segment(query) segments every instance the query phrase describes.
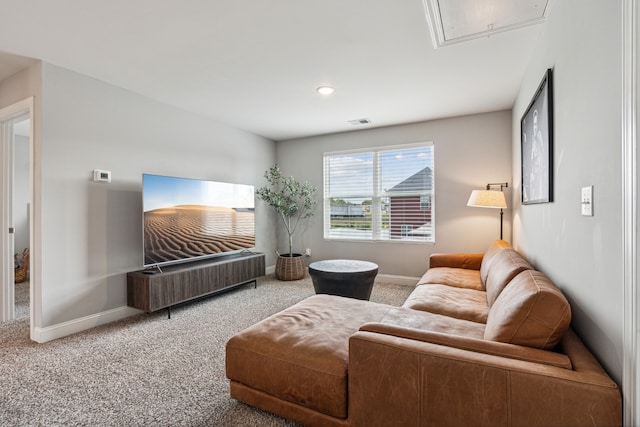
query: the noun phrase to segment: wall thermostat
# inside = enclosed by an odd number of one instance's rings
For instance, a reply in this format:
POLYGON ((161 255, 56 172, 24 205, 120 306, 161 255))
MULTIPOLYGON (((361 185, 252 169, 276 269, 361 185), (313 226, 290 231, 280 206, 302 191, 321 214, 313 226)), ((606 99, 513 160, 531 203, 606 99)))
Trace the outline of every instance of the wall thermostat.
POLYGON ((110 183, 111 181, 111 171, 102 170, 94 169, 93 172, 93 181, 96 182, 105 182, 110 183))

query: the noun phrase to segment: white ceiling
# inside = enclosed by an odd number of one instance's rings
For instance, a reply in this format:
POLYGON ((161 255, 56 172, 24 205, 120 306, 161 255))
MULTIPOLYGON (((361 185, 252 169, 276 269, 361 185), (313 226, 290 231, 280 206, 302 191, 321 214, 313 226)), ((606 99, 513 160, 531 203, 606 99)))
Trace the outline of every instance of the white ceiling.
MULTIPOLYGON (((36 58, 122 87, 154 99, 278 141, 314 135, 413 122, 511 108, 542 25, 532 25, 505 32, 486 34, 479 38, 435 49, 428 13, 429 2, 468 15, 461 1, 476 5, 479 0, 301 0, 34 0, 30 1, 0 0, 0 80, 31 64, 26 58, 36 58), (327 84, 337 89, 332 96, 320 96, 314 89, 327 84), (354 127, 349 121, 368 117, 372 123, 354 127)), ((531 0, 507 0, 530 9, 531 0)), ((533 2, 546 11, 546 0, 533 2)), ((506 0, 482 0, 486 3, 502 3, 506 0)), ((482 30, 491 23, 482 22, 482 30)))

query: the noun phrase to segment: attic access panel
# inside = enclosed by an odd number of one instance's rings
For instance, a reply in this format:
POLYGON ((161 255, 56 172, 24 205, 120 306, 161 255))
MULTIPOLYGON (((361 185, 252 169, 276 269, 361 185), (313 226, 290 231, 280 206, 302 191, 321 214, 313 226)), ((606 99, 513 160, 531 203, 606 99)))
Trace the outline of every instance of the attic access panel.
POLYGON ((434 38, 434 43, 437 47, 503 32, 542 22, 545 17, 549 0, 424 0, 427 15, 434 38))

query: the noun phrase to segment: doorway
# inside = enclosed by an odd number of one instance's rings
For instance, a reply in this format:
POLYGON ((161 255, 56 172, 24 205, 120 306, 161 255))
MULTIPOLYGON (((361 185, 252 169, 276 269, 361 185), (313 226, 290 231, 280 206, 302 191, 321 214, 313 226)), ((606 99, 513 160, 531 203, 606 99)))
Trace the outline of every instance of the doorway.
POLYGON ((23 101, 0 110, 0 171, 0 184, 2 203, 0 215, 0 234, 1 238, 0 249, 0 272, 2 279, 2 286, 0 290, 0 321, 6 321, 21 317, 32 317, 31 303, 33 292, 33 281, 30 274, 33 257, 31 248, 33 240, 32 199, 33 177, 33 98, 23 101), (16 265, 23 268, 19 271, 15 269, 16 265))
POLYGON ((13 217, 14 263, 14 319, 29 317, 30 303, 30 278, 29 274, 30 266, 30 230, 29 223, 30 194, 29 187, 30 155, 30 119, 27 115, 13 120, 13 217))

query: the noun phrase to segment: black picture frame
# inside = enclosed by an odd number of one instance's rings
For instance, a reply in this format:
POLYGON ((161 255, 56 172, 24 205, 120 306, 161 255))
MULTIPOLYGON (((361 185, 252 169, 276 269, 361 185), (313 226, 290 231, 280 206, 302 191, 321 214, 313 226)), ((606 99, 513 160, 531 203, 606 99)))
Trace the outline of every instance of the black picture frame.
POLYGON ((523 205, 553 202, 553 98, 552 69, 548 69, 545 74, 532 100, 521 119, 521 201, 523 205))

